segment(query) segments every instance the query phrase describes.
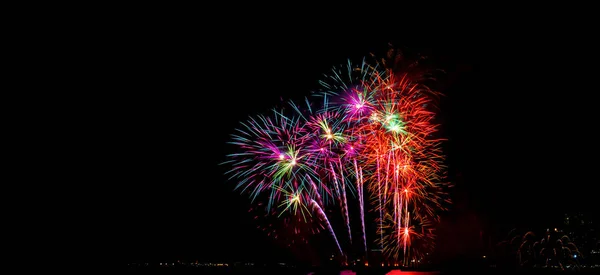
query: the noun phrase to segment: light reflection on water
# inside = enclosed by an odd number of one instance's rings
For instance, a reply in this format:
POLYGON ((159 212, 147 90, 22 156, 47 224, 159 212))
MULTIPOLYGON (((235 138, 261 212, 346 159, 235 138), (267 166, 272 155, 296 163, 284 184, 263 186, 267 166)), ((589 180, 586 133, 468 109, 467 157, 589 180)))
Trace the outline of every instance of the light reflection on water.
POLYGON ((407 271, 393 270, 385 274, 388 275, 437 275, 440 273, 438 272, 431 272, 413 271, 407 271))
MULTIPOLYGON (((392 271, 389 272, 385 274, 388 275, 438 275, 441 273, 437 272, 432 272, 412 271, 390 270, 392 271)), ((350 270, 344 270, 340 272, 340 275, 356 275, 357 273, 350 270)), ((311 275, 314 273, 310 273, 306 275, 311 275)))

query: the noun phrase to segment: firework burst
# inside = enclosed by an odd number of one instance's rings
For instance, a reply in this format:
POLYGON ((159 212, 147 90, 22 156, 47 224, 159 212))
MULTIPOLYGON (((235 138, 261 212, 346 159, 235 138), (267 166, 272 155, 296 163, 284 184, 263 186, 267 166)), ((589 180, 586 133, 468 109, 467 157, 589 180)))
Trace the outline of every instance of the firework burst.
POLYGON ((443 156, 440 146, 444 139, 435 138, 438 125, 434 123, 435 113, 432 107, 438 94, 425 84, 425 73, 416 73, 413 64, 398 66, 399 55, 390 51, 388 58, 371 64, 364 59, 358 64, 348 63, 334 68, 320 83, 323 88, 312 95, 317 107, 307 99, 303 107, 290 101, 287 112, 274 110, 270 116, 258 116, 242 123, 231 143, 237 146, 240 151, 229 155, 230 176, 238 182, 236 187, 249 194, 253 199, 265 197, 267 214, 275 214, 289 224, 294 224, 296 234, 315 234, 324 229, 330 233, 340 256, 345 254, 340 241, 346 241, 351 245, 360 245, 366 256, 369 243, 379 246, 388 258, 403 262, 419 260, 433 247, 433 229, 438 219, 437 213, 448 203, 445 190, 443 156), (341 239, 329 219, 327 208, 337 209, 341 213, 347 237, 341 239), (353 214, 358 216, 360 235, 352 231, 351 222, 353 214), (377 228, 372 240, 368 240, 367 224, 375 223, 377 228), (349 204, 358 206, 358 213, 350 213, 349 204), (365 212, 373 212, 374 220, 366 220, 365 212))

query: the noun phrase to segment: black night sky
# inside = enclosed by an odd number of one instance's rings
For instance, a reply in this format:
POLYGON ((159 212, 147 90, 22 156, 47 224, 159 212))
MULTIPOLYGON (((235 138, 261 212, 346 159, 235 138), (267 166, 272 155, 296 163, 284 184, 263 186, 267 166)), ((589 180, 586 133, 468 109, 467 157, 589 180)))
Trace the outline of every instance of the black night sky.
POLYGON ((593 187, 597 182, 597 74, 597 48, 585 31, 572 26, 567 28, 561 22, 541 21, 537 24, 474 24, 479 18, 466 19, 465 23, 423 25, 419 22, 391 21, 385 28, 362 22, 324 24, 284 18, 249 17, 236 24, 226 24, 222 21, 198 22, 190 17, 169 15, 125 24, 107 45, 114 54, 114 97, 109 106, 109 133, 114 152, 108 173, 117 186, 120 201, 115 210, 114 226, 123 241, 121 250, 124 261, 174 259, 237 260, 286 259, 291 256, 257 229, 248 212, 249 198, 232 190, 236 182, 226 181, 225 168, 218 165, 230 151, 229 136, 248 116, 266 113, 284 100, 301 99, 317 88, 320 77, 335 65, 373 53, 383 56, 390 43, 429 55, 446 71, 440 117, 443 122, 442 132, 448 139, 446 150, 449 178, 456 186, 451 194, 454 203, 449 212, 442 214, 443 222, 439 230, 442 257, 451 258, 476 246, 481 229, 495 241, 515 226, 535 229, 548 226, 567 211, 592 212, 593 187))

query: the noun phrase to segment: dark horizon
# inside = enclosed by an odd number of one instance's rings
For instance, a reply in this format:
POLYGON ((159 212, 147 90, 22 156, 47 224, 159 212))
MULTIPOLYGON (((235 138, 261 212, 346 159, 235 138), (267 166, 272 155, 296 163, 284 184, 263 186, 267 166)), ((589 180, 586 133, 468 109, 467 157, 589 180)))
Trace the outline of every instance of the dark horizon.
POLYGON ((437 30, 409 33, 387 31, 349 30, 323 34, 320 28, 283 32, 249 23, 227 29, 225 37, 177 24, 178 28, 157 29, 124 37, 118 56, 125 61, 122 78, 111 109, 115 123, 111 126, 117 158, 110 172, 120 183, 118 192, 123 199, 116 211, 119 230, 124 240, 123 261, 175 259, 228 261, 291 260, 295 257, 288 249, 281 248, 260 230, 247 212, 250 202, 246 195, 233 190, 236 184, 223 175, 227 168, 219 165, 231 151, 227 143, 238 124, 251 116, 267 113, 283 101, 302 99, 318 88, 318 81, 323 73, 349 59, 356 61, 372 52, 381 57, 388 48, 388 43, 428 55, 446 72, 439 116, 442 122, 440 133, 449 139, 444 147, 447 158, 449 180, 454 183, 451 210, 441 214, 442 223, 439 229, 439 247, 453 247, 440 250, 439 259, 447 260, 467 255, 478 246, 477 239, 481 230, 496 242, 512 228, 539 230, 567 212, 580 211, 598 218, 597 209, 592 209, 594 194, 590 186, 596 181, 594 156, 598 155, 595 130, 597 113, 594 103, 594 72, 585 69, 597 65, 597 50, 583 38, 558 39, 555 30, 545 30, 532 38, 524 31, 503 32, 490 30, 483 35, 474 29, 439 25, 437 30), (359 40, 353 31, 362 33, 359 40))

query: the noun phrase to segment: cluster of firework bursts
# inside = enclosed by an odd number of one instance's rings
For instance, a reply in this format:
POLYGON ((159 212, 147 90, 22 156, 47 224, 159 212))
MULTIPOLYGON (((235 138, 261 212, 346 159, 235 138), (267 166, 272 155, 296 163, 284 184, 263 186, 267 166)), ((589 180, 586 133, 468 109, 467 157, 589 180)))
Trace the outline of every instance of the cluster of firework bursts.
POLYGON ((399 66, 399 54, 392 53, 387 59, 349 63, 335 68, 320 83, 322 88, 301 104, 291 102, 268 116, 258 115, 242 123, 230 142, 238 147, 237 153, 229 154, 226 162, 232 167, 228 172, 238 183, 236 188, 248 193, 267 214, 274 215, 285 221, 295 235, 315 234, 324 230, 328 232, 340 256, 346 256, 344 243, 357 248, 367 256, 368 242, 382 250, 387 259, 404 263, 420 259, 433 248, 433 227, 446 203, 443 158, 440 147, 442 139, 434 137, 437 129, 433 107, 438 94, 426 84, 429 78, 412 63, 407 66, 399 66), (344 225, 336 228, 330 220, 334 212, 344 225), (367 227, 376 229, 375 234, 367 234, 367 227), (351 219, 360 230, 352 231, 351 219))

